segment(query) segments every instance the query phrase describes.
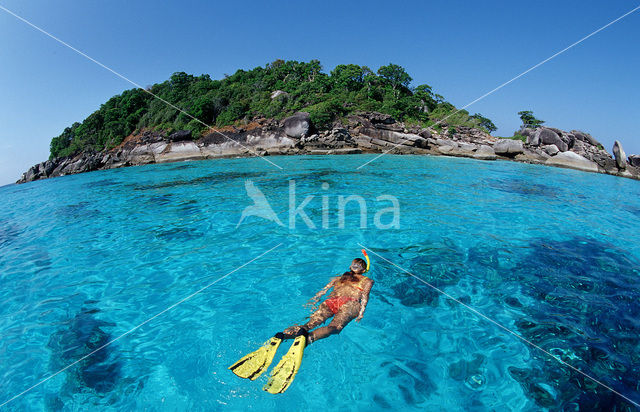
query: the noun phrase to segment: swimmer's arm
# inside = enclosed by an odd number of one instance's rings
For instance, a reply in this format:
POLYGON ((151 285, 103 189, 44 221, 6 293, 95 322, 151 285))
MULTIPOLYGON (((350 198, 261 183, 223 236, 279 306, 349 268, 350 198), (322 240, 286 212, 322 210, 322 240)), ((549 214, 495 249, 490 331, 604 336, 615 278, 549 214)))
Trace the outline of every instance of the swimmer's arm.
POLYGON ((332 278, 332 280, 322 289, 309 301, 312 303, 316 303, 323 295, 327 293, 329 289, 331 289, 334 285, 338 278, 332 278))
POLYGON ((360 304, 360 311, 356 319, 356 322, 359 322, 362 318, 366 307, 368 303, 368 300, 371 289, 375 281, 371 280, 367 285, 363 291, 361 295, 360 304))

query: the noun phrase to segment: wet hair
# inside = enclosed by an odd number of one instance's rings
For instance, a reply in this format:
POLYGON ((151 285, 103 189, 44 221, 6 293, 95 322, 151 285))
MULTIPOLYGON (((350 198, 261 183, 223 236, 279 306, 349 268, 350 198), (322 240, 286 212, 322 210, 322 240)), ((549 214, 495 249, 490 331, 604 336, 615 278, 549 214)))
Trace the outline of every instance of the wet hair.
POLYGON ((352 262, 350 266, 350 271, 351 273, 360 274, 364 273, 366 270, 366 263, 363 259, 359 258, 355 258, 352 262))

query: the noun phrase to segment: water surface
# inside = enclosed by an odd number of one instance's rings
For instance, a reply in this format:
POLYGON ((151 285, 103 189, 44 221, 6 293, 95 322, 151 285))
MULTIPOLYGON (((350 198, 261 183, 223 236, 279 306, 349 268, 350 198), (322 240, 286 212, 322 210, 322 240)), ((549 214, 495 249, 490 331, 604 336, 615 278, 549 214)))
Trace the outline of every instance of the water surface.
POLYGON ((0 188, 0 404, 278 244, 283 245, 5 406, 14 410, 193 410, 350 409, 443 410, 631 410, 631 404, 508 334, 381 259, 373 257, 371 276, 376 282, 364 320, 308 348, 300 373, 286 394, 274 397, 261 390, 267 374, 254 382, 241 380, 225 368, 291 323, 304 321, 309 311, 302 305, 336 273, 344 272, 362 244, 640 403, 640 303, 640 183, 603 175, 515 163, 425 156, 385 156, 356 171, 370 156, 274 157, 282 171, 259 159, 234 159, 154 165, 88 173, 0 188), (247 179, 262 191, 285 226, 251 216, 236 228, 243 209, 253 203, 244 190, 247 179), (400 228, 384 230, 374 227, 374 214, 390 203, 376 200, 379 195, 393 195, 400 200, 400 228), (308 195, 315 196, 304 209, 317 228, 311 230, 299 217, 294 228, 288 227, 289 181, 295 179, 297 205, 308 195), (357 204, 348 204, 344 229, 338 226, 338 196, 361 195, 368 207, 367 228, 361 228, 357 204), (329 203, 328 229, 322 226, 322 195, 329 203))

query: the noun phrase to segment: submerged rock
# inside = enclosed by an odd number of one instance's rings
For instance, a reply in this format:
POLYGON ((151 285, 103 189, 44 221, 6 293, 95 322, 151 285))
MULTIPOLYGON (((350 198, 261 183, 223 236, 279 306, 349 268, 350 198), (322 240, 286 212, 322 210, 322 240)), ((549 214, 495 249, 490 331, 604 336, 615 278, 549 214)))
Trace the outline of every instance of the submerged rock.
POLYGON ((121 365, 114 353, 114 345, 105 346, 111 339, 110 335, 103 330, 104 327, 113 325, 97 319, 93 315, 97 310, 79 312, 69 323, 67 327, 51 335, 48 346, 52 353, 51 367, 54 372, 80 359, 83 359, 67 370, 68 384, 72 391, 81 391, 85 388, 91 389, 98 393, 105 393, 111 391, 121 378, 121 365))

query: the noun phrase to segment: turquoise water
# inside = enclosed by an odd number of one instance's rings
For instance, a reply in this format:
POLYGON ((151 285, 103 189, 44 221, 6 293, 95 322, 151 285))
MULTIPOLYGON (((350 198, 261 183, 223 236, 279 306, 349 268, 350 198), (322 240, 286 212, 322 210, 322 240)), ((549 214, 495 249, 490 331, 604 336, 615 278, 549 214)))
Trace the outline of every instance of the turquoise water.
POLYGON ((239 379, 225 368, 287 325, 304 321, 309 309, 302 305, 336 273, 345 272, 351 259, 360 256, 359 243, 436 286, 634 400, 640 403, 640 182, 607 176, 507 162, 485 162, 454 158, 415 156, 385 156, 358 171, 356 167, 372 157, 362 155, 333 157, 274 157, 282 171, 259 159, 235 159, 152 165, 89 173, 0 188, 0 404, 273 247, 282 245, 4 406, 10 410, 270 410, 274 409, 385 410, 632 410, 632 404, 592 382, 373 255, 371 276, 376 282, 363 321, 308 348, 299 374, 285 395, 273 396, 261 391, 268 374, 253 382, 239 379), (245 192, 245 180, 251 180, 264 194, 285 226, 252 215, 237 226, 242 210, 253 203, 245 192), (316 195, 304 210, 317 227, 311 230, 299 217, 294 228, 288 227, 289 180, 296 180, 297 206, 308 195, 316 195), (399 228, 376 229, 373 216, 391 203, 375 200, 380 195, 394 195, 400 202, 399 228), (356 202, 347 204, 345 228, 338 227, 338 195, 361 195, 368 208, 367 227, 362 229, 356 202), (322 226, 322 195, 328 201, 328 229, 322 226))

